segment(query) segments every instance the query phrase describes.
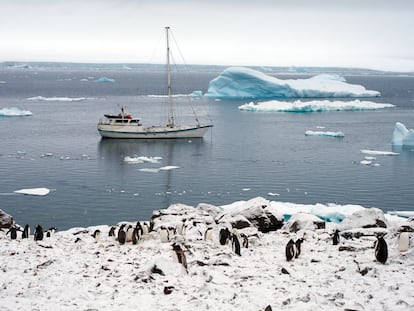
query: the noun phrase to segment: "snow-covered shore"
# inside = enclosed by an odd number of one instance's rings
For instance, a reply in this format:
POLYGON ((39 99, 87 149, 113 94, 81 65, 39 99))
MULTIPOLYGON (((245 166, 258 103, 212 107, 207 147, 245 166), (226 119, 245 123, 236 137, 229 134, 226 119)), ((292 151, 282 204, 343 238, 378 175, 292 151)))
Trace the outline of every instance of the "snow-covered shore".
POLYGON ((203 204, 193 207, 177 204, 153 213, 154 231, 142 236, 136 245, 129 242, 121 246, 114 236, 108 236, 111 226, 105 225, 86 228, 73 228, 35 242, 33 238, 11 240, 5 231, 0 231, 0 305, 2 310, 193 310, 263 310, 270 305, 273 310, 414 310, 414 296, 412 292, 414 285, 414 258, 412 246, 401 254, 398 249, 399 232, 414 229, 414 220, 381 213, 378 209, 367 209, 357 206, 302 205, 270 201, 259 198, 219 207, 203 204), (249 247, 241 249, 241 256, 234 254, 231 244, 221 245, 218 238, 220 227, 238 227, 237 233, 248 235, 249 247), (375 233, 386 233, 385 239, 388 245, 388 259, 385 265, 376 261, 374 251, 375 233), (303 238, 302 251, 298 258, 288 262, 285 255, 285 246, 290 239, 303 238), (172 243, 180 244, 185 251, 188 269, 173 260, 172 243), (160 241, 160 231, 165 228, 178 229, 165 244, 160 241), (338 245, 332 244, 332 234, 338 228, 342 234, 338 245), (208 228, 212 229, 212 238, 206 240, 204 235, 208 228), (325 222, 321 218, 330 219, 343 219, 341 223, 325 222), (91 236, 97 229, 101 232, 98 241, 91 236))

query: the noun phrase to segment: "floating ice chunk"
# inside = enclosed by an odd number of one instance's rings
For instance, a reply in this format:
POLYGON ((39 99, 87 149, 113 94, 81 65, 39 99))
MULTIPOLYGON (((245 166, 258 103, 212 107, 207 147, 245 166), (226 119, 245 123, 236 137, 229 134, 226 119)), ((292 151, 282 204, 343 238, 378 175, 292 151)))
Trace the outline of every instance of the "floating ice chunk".
POLYGON ((339 131, 339 132, 321 131, 313 131, 309 130, 305 132, 306 137, 307 136, 321 136, 336 137, 340 137, 340 138, 344 137, 344 133, 339 131))
POLYGON ((22 110, 16 107, 13 107, 9 108, 4 108, 0 109, 0 117, 7 117, 24 116, 31 116, 32 114, 32 112, 27 110, 22 110))
POLYGON ((203 94, 202 91, 193 91, 190 95, 191 97, 200 98, 204 95, 203 94))
POLYGON ((367 165, 371 165, 372 163, 372 161, 366 160, 362 160, 361 162, 360 160, 360 164, 367 165))
POLYGON ((141 156, 133 157, 127 156, 125 157, 124 158, 124 162, 135 164, 138 163, 159 163, 159 160, 163 159, 161 158, 163 157, 151 157, 141 156))
POLYGON ((281 196, 279 195, 281 194, 277 193, 268 192, 267 195, 270 196, 281 196))
POLYGON ((340 111, 351 111, 372 110, 395 107, 394 105, 390 104, 356 100, 350 101, 335 101, 323 100, 303 101, 299 100, 292 102, 272 100, 271 101, 261 102, 256 104, 252 102, 244 104, 238 107, 241 110, 255 112, 293 112, 298 113, 317 112, 340 111))
POLYGON ((344 78, 337 75, 332 75, 324 74, 305 79, 292 79, 284 80, 273 77, 252 69, 241 67, 230 67, 225 70, 217 77, 210 81, 206 96, 218 98, 295 98, 348 97, 376 97, 381 95, 378 91, 366 90, 363 86, 346 83, 344 78))
POLYGON ((387 214, 401 216, 399 217, 407 218, 414 217, 414 211, 388 211, 387 214))
POLYGON ((170 170, 179 168, 179 166, 162 166, 164 167, 160 167, 159 170, 170 170))
POLYGON ((381 151, 371 150, 364 149, 359 151, 364 154, 375 155, 394 156, 398 156, 400 154, 398 153, 385 151, 381 151))
POLYGON ((405 125, 399 122, 397 122, 394 129, 393 134, 392 144, 394 145, 401 146, 405 145, 406 146, 414 146, 414 129, 407 129, 405 125))
POLYGON ((8 82, 6 81, 0 81, 0 84, 6 84, 8 82))
POLYGON ((115 79, 113 79, 106 77, 101 77, 98 79, 94 81, 97 82, 104 83, 111 82, 115 82, 115 79))
POLYGON ((79 97, 50 97, 37 96, 33 97, 27 98, 27 100, 34 101, 52 101, 71 102, 81 101, 93 99, 95 98, 79 97))
POLYGON ((50 189, 46 188, 33 188, 31 189, 22 189, 14 191, 14 193, 21 194, 39 196, 44 196, 50 193, 50 189))
POLYGON ((159 169, 155 168, 143 168, 141 169, 138 170, 144 172, 158 173, 159 171, 159 169))

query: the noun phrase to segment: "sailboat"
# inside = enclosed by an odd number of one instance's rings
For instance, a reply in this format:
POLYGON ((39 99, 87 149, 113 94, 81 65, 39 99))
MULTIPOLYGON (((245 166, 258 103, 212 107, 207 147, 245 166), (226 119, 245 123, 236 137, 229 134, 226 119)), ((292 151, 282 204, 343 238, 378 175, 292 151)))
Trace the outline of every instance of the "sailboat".
POLYGON ((210 123, 200 123, 194 109, 192 109, 195 120, 195 124, 180 125, 175 122, 173 110, 173 100, 171 82, 170 50, 169 41, 169 35, 170 27, 165 27, 166 36, 167 58, 166 57, 167 69, 168 111, 167 123, 165 125, 147 126, 143 126, 139 119, 134 117, 126 111, 123 105, 119 114, 115 115, 105 114, 103 119, 99 120, 97 127, 100 134, 103 138, 117 138, 140 139, 159 139, 182 138, 202 138, 213 125, 210 123))

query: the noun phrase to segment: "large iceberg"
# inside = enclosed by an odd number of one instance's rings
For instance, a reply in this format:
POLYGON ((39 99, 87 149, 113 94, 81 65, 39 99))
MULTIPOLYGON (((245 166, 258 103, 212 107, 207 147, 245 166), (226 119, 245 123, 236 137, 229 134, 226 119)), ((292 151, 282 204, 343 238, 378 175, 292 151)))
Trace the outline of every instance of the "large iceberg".
POLYGON ((372 110, 395 107, 394 105, 385 103, 377 103, 369 101, 351 100, 353 101, 338 101, 322 100, 304 101, 298 100, 293 102, 270 100, 271 101, 260 102, 256 104, 252 102, 244 104, 238 107, 240 110, 256 112, 315 112, 338 111, 349 111, 372 110))
POLYGON ((209 82, 208 92, 205 95, 209 97, 220 98, 325 98, 348 97, 375 97, 380 96, 380 92, 371 90, 366 90, 363 86, 346 83, 345 79, 337 75, 322 74, 306 79, 290 79, 284 80, 276 78, 255 70, 243 67, 230 67, 225 70, 217 77, 209 82))
POLYGON ((412 129, 407 129, 405 125, 399 122, 396 122, 393 134, 392 144, 398 146, 404 146, 402 145, 409 146, 414 146, 414 130, 412 129))

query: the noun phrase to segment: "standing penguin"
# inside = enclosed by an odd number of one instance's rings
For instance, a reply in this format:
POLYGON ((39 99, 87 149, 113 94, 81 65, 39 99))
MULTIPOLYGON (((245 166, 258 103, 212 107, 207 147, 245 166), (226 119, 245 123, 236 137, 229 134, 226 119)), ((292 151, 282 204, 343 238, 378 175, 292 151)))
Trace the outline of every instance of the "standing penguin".
POLYGON ((7 235, 10 231, 10 238, 13 240, 17 239, 17 228, 14 226, 10 227, 10 228, 6 234, 7 235))
POLYGON ((22 235, 22 239, 27 239, 29 237, 30 233, 30 228, 28 224, 26 224, 23 231, 22 235))
POLYGON ((378 236, 378 240, 376 241, 375 250, 375 256, 378 262, 385 264, 387 260, 388 256, 388 249, 387 244, 383 237, 384 236, 378 236))
POLYGON ((92 236, 95 240, 97 243, 100 237, 100 232, 101 234, 100 230, 96 229, 98 230, 95 230, 93 234, 92 235, 92 236))
POLYGON ((340 238, 339 234, 339 230, 335 230, 333 237, 333 245, 338 245, 340 238))
POLYGON ((241 235, 242 241, 242 245, 244 248, 248 248, 249 244, 248 238, 246 234, 242 233, 241 235))
POLYGON ((228 241, 230 237, 230 232, 228 228, 224 228, 226 229, 221 229, 219 233, 219 241, 221 245, 223 245, 227 244, 228 241))
MULTIPOLYGON (((138 226, 139 222, 138 222, 136 226, 133 230, 132 235, 132 244, 136 245, 138 242, 140 234, 140 226, 138 226)), ((142 230, 141 231, 142 233, 142 230)))
POLYGON ((237 232, 235 231, 234 231, 231 236, 232 242, 232 246, 233 250, 237 255, 241 256, 240 248, 240 244, 237 232))
POLYGON ((205 232, 204 235, 204 240, 207 241, 211 241, 212 239, 212 235, 213 229, 212 227, 208 227, 205 232))
POLYGON ((408 251, 409 247, 409 233, 407 232, 401 232, 399 236, 398 243, 398 248, 400 253, 402 253, 408 251))
POLYGON ((108 236, 114 236, 115 238, 115 231, 116 227, 114 226, 112 226, 109 231, 108 236))
POLYGON ((125 244, 126 238, 126 234, 124 230, 124 228, 126 224, 122 224, 120 228, 119 227, 118 236, 118 241, 121 245, 125 244))
POLYGON ((162 243, 166 243, 168 242, 170 237, 169 234, 169 230, 163 226, 160 229, 159 234, 160 240, 162 243))
POLYGON ((292 260, 295 255, 295 244, 293 240, 294 239, 290 239, 286 246, 285 252, 286 256, 286 260, 288 261, 292 260))
POLYGON ((184 252, 181 248, 180 245, 174 243, 172 246, 175 254, 174 258, 174 262, 175 261, 182 264, 186 270, 187 272, 187 262, 186 257, 184 252))
POLYGON ((126 231, 126 242, 132 242, 132 237, 134 229, 132 226, 133 225, 129 225, 126 231))
POLYGON ((36 241, 43 240, 43 228, 38 224, 37 226, 36 224, 34 235, 34 240, 36 241))
POLYGON ((301 239, 296 240, 295 245, 295 258, 298 258, 301 252, 301 245, 303 242, 304 241, 303 238, 299 238, 301 239))

